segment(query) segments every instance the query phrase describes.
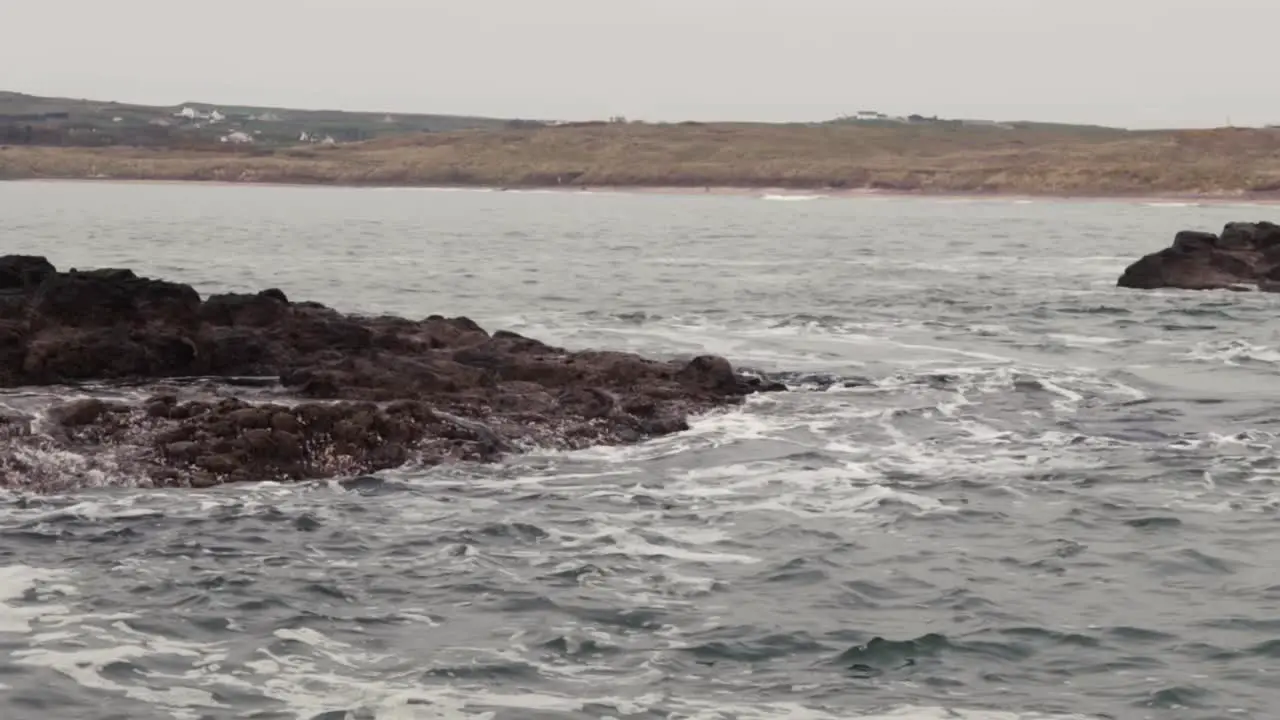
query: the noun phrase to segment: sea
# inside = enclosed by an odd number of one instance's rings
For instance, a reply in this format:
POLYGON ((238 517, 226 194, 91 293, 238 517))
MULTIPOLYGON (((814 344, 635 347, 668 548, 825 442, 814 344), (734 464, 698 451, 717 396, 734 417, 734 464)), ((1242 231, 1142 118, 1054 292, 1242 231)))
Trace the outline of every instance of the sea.
POLYGON ((1226 221, 1278 219, 1276 206, 1221 203, 690 193, 561 192, 28 182, 0 184, 0 245, 5 253, 42 253, 60 268, 125 267, 213 292, 276 288, 350 312, 461 316, 570 348, 611 348, 671 359, 709 352, 785 380, 792 389, 693 419, 690 430, 637 445, 521 455, 497 464, 414 468, 298 485, 268 482, 200 490, 139 489, 126 471, 105 472, 71 450, 36 458, 76 479, 80 489, 48 496, 13 487, 0 491, 0 719, 57 720, 1081 720, 1275 718, 1280 692, 1280 296, 1256 293, 1121 290, 1114 285, 1126 265, 1186 229, 1219 230, 1226 221))

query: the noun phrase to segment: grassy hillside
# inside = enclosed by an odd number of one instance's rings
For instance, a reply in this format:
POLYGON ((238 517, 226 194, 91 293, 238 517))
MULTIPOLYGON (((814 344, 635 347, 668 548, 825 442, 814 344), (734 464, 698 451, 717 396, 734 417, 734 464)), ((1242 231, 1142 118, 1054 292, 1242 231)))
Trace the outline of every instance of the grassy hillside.
POLYGON ((85 146, 131 145, 136 146, 193 147, 218 144, 230 133, 241 132, 253 138, 258 145, 296 144, 304 133, 318 142, 329 136, 342 143, 410 132, 446 132, 473 129, 498 129, 512 125, 516 121, 467 116, 310 110, 188 102, 172 106, 155 106, 88 100, 43 97, 0 91, 0 143, 85 146), (35 142, 25 142, 29 133, 35 142))
MULTIPOLYGON (((254 115, 260 123, 285 123, 299 132, 330 122, 365 128, 370 140, 317 144, 285 138, 277 142, 181 144, 176 142, 104 147, 58 147, 12 144, 0 151, 0 178, 90 178, 381 185, 598 186, 860 189, 945 193, 1005 193, 1051 195, 1123 195, 1188 194, 1225 196, 1280 193, 1280 130, 1254 129, 1138 131, 1045 123, 992 123, 926 120, 914 123, 844 120, 815 124, 703 123, 656 124, 599 122, 552 126, 527 126, 509 121, 443 116, 371 114, 228 107, 220 110, 228 116, 254 115), (425 123, 431 132, 408 129, 412 123, 425 123), (443 117, 465 129, 445 130, 443 117)), ((157 108, 80 101, 84 106, 74 112, 98 117, 155 116, 157 108)), ((26 100, 22 108, 68 107, 26 100)), ((9 108, 0 94, 0 116, 9 108)))

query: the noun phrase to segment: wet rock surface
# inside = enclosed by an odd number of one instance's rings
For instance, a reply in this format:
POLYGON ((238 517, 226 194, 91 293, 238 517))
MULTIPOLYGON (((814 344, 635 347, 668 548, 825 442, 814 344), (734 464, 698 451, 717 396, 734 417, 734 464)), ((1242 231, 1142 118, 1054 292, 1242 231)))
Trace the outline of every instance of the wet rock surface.
POLYGON ((1172 288, 1199 290, 1226 289, 1280 291, 1280 226, 1269 222, 1234 222, 1227 224, 1221 234, 1196 231, 1179 231, 1170 247, 1143 257, 1127 267, 1117 284, 1121 287, 1143 289, 1172 288))
MULTIPOLYGON (((737 372, 725 358, 707 356, 667 363, 621 352, 564 350, 508 331, 489 333, 467 318, 429 317, 423 320, 347 315, 313 302, 293 302, 278 288, 251 294, 217 294, 204 299, 188 285, 140 277, 125 269, 58 272, 46 259, 32 256, 0 256, 0 387, 14 389, 78 386, 133 388, 118 399, 61 399, 33 414, 0 412, 0 484, 38 487, 53 483, 26 460, 32 452, 73 451, 82 457, 109 454, 112 469, 162 486, 208 486, 232 481, 321 478, 369 472, 411 463, 496 460, 509 453, 539 447, 574 449, 596 444, 629 443, 686 429, 689 415, 740 402, 747 394, 785 389, 784 385, 737 372)), ((83 473, 102 472, 92 461, 83 473)))

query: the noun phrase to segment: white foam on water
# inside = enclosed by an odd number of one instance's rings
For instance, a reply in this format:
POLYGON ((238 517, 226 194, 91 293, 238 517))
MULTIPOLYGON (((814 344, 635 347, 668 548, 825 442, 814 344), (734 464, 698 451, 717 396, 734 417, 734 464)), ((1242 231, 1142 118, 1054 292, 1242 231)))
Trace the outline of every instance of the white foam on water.
POLYGON ((1064 412, 1069 412, 1076 407, 1084 400, 1084 396, 1079 393, 1069 390, 1059 385, 1048 380, 1043 379, 1039 381, 1044 389, 1057 395, 1063 399, 1063 400, 1054 404, 1057 409, 1064 412))
POLYGON ((1088 347, 1114 344, 1124 341, 1120 338, 1101 336, 1089 336, 1064 333, 1050 333, 1045 336, 1073 347, 1088 347))
POLYGON ((759 558, 747 555, 721 552, 701 552, 676 546, 658 545, 638 536, 633 532, 620 530, 613 533, 614 543, 609 551, 594 551, 594 555, 620 555, 626 557, 663 557, 686 562, 719 564, 717 563, 753 564, 760 562, 759 558))
MULTIPOLYGON (((550 536, 549 547, 475 551, 459 557, 441 551, 439 563, 474 563, 493 571, 497 552, 527 557, 524 572, 541 573, 564 563, 564 547, 605 567, 636 563, 663 571, 583 579, 595 590, 650 607, 705 608, 721 569, 758 565, 762 559, 720 544, 732 539, 728 523, 739 513, 780 513, 801 519, 834 518, 853 532, 870 531, 903 517, 957 512, 901 475, 934 481, 976 476, 996 483, 1038 469, 1089 466, 1089 446, 1069 448, 1077 438, 1063 432, 1024 436, 993 425, 981 415, 960 413, 1008 391, 1027 368, 985 365, 942 368, 958 377, 944 389, 926 386, 911 371, 873 387, 786 396, 755 396, 741 408, 695 417, 689 431, 637 445, 541 455, 549 468, 515 477, 428 475, 421 483, 460 483, 506 489, 542 486, 619 507, 569 527, 534 519, 550 536), (764 442, 825 451, 838 459, 834 466, 805 468, 781 458, 666 471, 660 485, 636 477, 636 468, 608 470, 613 462, 643 466, 682 453, 713 452, 730 444, 764 442), (965 439, 939 446, 913 435, 901 416, 902 394, 918 394, 941 409, 930 421, 964 433, 965 439), (636 506, 630 500, 639 494, 675 501, 703 524, 669 519, 663 510, 636 506), (577 472, 582 462, 601 463, 600 472, 577 472), (893 408, 867 406, 876 397, 885 397, 893 408), (790 433, 813 434, 803 441, 784 438, 790 433), (861 439, 869 429, 882 433, 876 439, 861 439)), ((477 687, 424 685, 421 669, 387 671, 404 660, 339 641, 315 629, 278 630, 274 637, 291 641, 288 652, 263 647, 241 663, 227 663, 225 645, 185 643, 140 632, 122 622, 70 615, 42 621, 46 630, 17 661, 54 670, 82 686, 148 703, 181 720, 228 712, 216 699, 226 689, 272 698, 301 720, 329 711, 358 710, 380 719, 491 718, 535 709, 554 713, 622 716, 648 712, 689 719, 744 720, 883 718, 887 720, 1038 720, 1049 716, 938 707, 905 707, 857 716, 847 710, 794 703, 733 702, 725 697, 625 696, 625 688, 650 686, 663 676, 654 666, 609 675, 591 663, 545 663, 515 639, 497 660, 530 664, 544 677, 581 686, 582 693, 494 692, 477 687), (151 657, 188 669, 121 681, 105 671, 114 661, 145 665, 151 657), (599 681, 624 690, 600 691, 599 681)), ((129 499, 83 499, 51 512, 97 519, 145 516, 149 502, 164 502, 168 511, 204 516, 225 506, 246 514, 313 492, 342 492, 341 485, 295 486, 267 483, 200 495, 200 501, 179 507, 162 491, 137 493, 129 499)), ((1115 389, 1088 372, 1036 371, 1040 384, 1068 410, 1090 392, 1115 389)), ((427 518, 458 511, 417 497, 397 504, 397 510, 427 518)), ((602 644, 625 642, 592 628, 580 628, 568 638, 589 637, 602 644)), ((422 613, 414 631, 430 633, 438 624, 422 613)), ((501 498, 477 497, 466 503, 497 505, 501 498)), ((670 627, 662 635, 676 645, 681 629, 670 627)), ((29 587, 31 578, 20 575, 17 586, 29 587)))
MULTIPOLYGON (((848 719, 849 711, 794 702, 735 702, 723 697, 685 697, 668 692, 624 695, 597 692, 603 682, 616 687, 645 687, 661 680, 664 673, 648 663, 630 673, 600 675, 600 669, 584 663, 544 663, 515 635, 506 649, 444 647, 432 652, 437 661, 456 651, 476 661, 511 662, 531 664, 540 675, 580 686, 584 692, 570 694, 541 691, 504 692, 453 683, 424 685, 421 669, 388 671, 403 659, 386 653, 373 653, 310 628, 277 629, 273 636, 293 642, 288 653, 261 646, 249 659, 232 663, 224 643, 192 643, 144 632, 129 625, 125 616, 112 617, 72 614, 63 607, 56 618, 63 631, 34 637, 31 646, 12 654, 16 663, 51 669, 87 689, 102 692, 101 703, 109 708, 112 693, 155 707, 176 720, 189 720, 236 711, 217 699, 227 690, 274 699, 292 718, 307 720, 323 713, 353 711, 381 720, 493 719, 494 714, 537 710, 545 713, 627 715, 658 713, 671 717, 717 720, 848 719), (141 669, 130 680, 111 679, 105 673, 110 665, 128 661, 141 669), (147 659, 163 659, 166 667, 178 669, 162 672, 147 669, 147 659)), ((1052 716, 938 707, 902 706, 876 713, 862 713, 851 717, 890 720, 1048 720, 1052 716)), ((48 581, 65 579, 65 572, 23 566, 0 568, 0 600, 12 600, 48 581)), ((711 579, 668 573, 668 584, 693 595, 710 591, 711 579)), ((599 629, 566 627, 566 638, 582 637, 608 647, 615 639, 599 629)), ((10 615, 0 615, 11 620, 7 628, 28 629, 28 620, 13 624, 10 615)), ((431 632, 436 623, 423 623, 421 632, 431 632)), ((637 578, 637 591, 648 581, 637 578)))
POLYGON ((1239 339, 1203 341, 1195 344, 1183 357, 1196 361, 1221 363, 1230 366, 1238 366, 1243 362, 1253 361, 1271 364, 1280 364, 1280 351, 1268 346, 1258 345, 1239 339))
POLYGON ((140 496, 131 494, 111 499, 80 499, 75 496, 68 497, 73 503, 65 506, 56 506, 46 510, 38 511, 27 510, 21 512, 21 520, 26 523, 39 523, 69 517, 98 521, 121 520, 163 516, 167 513, 157 510, 139 506, 140 496))
POLYGON ((862 340, 868 344, 875 343, 882 343, 905 349, 938 353, 945 355, 953 355, 988 362, 1004 364, 1011 364, 1015 362, 1014 358, 1000 355, 944 346, 926 345, 896 341, 889 339, 866 337, 862 340))
POLYGON ((1015 334, 1007 324, 999 324, 989 323, 987 324, 973 324, 968 327, 969 332, 979 336, 988 337, 1006 337, 1015 334))
POLYGON ((824 195, 777 194, 765 194, 760 199, 768 201, 782 201, 787 202, 810 201, 828 198, 830 196, 824 195))
POLYGON ((473 718, 493 719, 493 710, 532 710, 576 716, 589 711, 601 712, 610 707, 618 715, 604 714, 602 718, 627 716, 658 712, 664 716, 684 720, 1091 720, 1084 715, 1051 715, 942 707, 904 706, 882 711, 865 711, 807 706, 800 703, 776 702, 751 703, 730 701, 727 697, 693 698, 655 694, 632 697, 602 696, 572 697, 540 693, 504 694, 486 691, 467 692, 445 687, 445 689, 393 694, 374 716, 380 720, 458 720, 473 718), (434 706, 422 707, 423 702, 434 706), (416 700, 418 705, 407 704, 416 700))
MULTIPOLYGON (((917 372, 906 372, 877 381, 876 386, 754 396, 742 408, 720 411, 692 420, 691 430, 636 445, 591 448, 569 453, 544 453, 550 472, 522 475, 513 482, 533 486, 552 483, 557 491, 576 491, 559 480, 578 479, 584 499, 616 506, 617 511, 593 524, 591 530, 575 529, 576 541, 563 538, 543 525, 557 540, 587 546, 612 536, 612 553, 664 556, 681 563, 750 562, 739 553, 718 553, 715 536, 692 537, 656 512, 634 510, 632 497, 644 495, 690 509, 707 522, 731 521, 738 513, 769 512, 804 518, 838 518, 856 528, 874 528, 901 517, 957 512, 927 488, 965 478, 1012 489, 1028 476, 1097 468, 1108 462, 1099 452, 1131 447, 1126 441, 1024 426, 1003 427, 995 416, 988 419, 983 404, 1000 402, 999 414, 1010 414, 1004 404, 1019 382, 1037 381, 1030 391, 1044 394, 1033 406, 1068 417, 1090 398, 1102 396, 1118 402, 1144 396, 1139 391, 1085 369, 1068 370, 1001 365, 949 365, 920 372, 947 377, 945 387, 924 382, 917 372), (629 476, 643 477, 644 464, 712 452, 740 442, 745 448, 766 441, 776 459, 664 469, 662 483, 631 484, 629 476), (798 453, 821 451, 833 465, 807 469, 784 457, 788 444, 798 453), (582 463, 626 466, 638 472, 561 473, 558 460, 572 469, 582 463), (632 535, 629 529, 643 526, 667 540, 632 535), (905 411, 903 394, 921 397, 919 408, 905 411), (946 433, 946 443, 935 440, 938 432, 946 433)), ((513 478, 466 481, 508 488, 513 478)))
MULTIPOLYGON (((593 446, 568 452, 542 449, 532 450, 526 457, 554 458, 559 457, 577 461, 601 461, 620 464, 629 464, 677 456, 692 451, 717 447, 736 442, 769 439, 784 431, 808 423, 803 420, 750 411, 753 407, 769 405, 773 400, 766 395, 755 395, 748 398, 743 405, 748 409, 724 409, 689 418, 690 431, 658 437, 639 444, 593 446)), ((535 484, 544 480, 536 477, 527 480, 535 484)), ((630 470, 616 474, 633 474, 635 470, 630 470)), ((600 474, 592 473, 590 477, 597 478, 600 474)))
POLYGON ((182 720, 197 720, 201 715, 196 709, 211 708, 230 709, 218 702, 210 691, 181 685, 169 685, 171 680, 186 678, 147 673, 148 678, 159 680, 164 689, 135 685, 125 685, 106 679, 102 673, 105 668, 114 663, 130 661, 156 654, 152 649, 138 645, 117 645, 107 648, 60 651, 37 649, 19 651, 13 654, 20 664, 50 668, 87 688, 118 693, 129 698, 167 709, 172 717, 182 720))
POLYGON ((31 632, 34 624, 49 616, 56 616, 65 613, 67 609, 65 605, 49 602, 50 594, 63 595, 75 591, 70 586, 57 583, 70 577, 67 571, 18 564, 0 567, 0 633, 23 634, 31 632), (18 603, 31 593, 35 594, 40 604, 26 607, 18 603))
POLYGON ((7 451, 22 465, 35 471, 19 475, 23 480, 39 487, 52 490, 130 486, 134 484, 134 478, 122 471, 110 451, 86 455, 69 450, 35 444, 16 444, 7 451))
POLYGON ((826 468, 803 470, 780 466, 772 461, 689 470, 662 489, 649 491, 658 496, 688 502, 713 499, 715 503, 700 512, 709 519, 756 511, 780 512, 802 518, 838 518, 870 527, 883 522, 873 511, 890 506, 897 512, 920 514, 953 511, 937 499, 880 484, 873 479, 881 474, 869 466, 851 463, 842 468, 826 468))
MULTIPOLYGON (((85 639, 102 647, 58 652, 40 649, 24 652, 18 661, 53 668, 84 687, 109 694, 102 700, 109 708, 111 692, 158 708, 177 720, 190 720, 235 710, 218 701, 216 695, 229 689, 274 700, 294 719, 307 720, 328 712, 358 712, 380 720, 493 720, 495 713, 534 712, 611 717, 647 714, 702 720, 957 720, 1085 720, 1085 716, 1008 712, 953 707, 904 705, 882 710, 858 712, 797 702, 737 702, 724 695, 684 696, 669 691, 619 695, 620 688, 653 686, 664 674, 648 663, 630 674, 600 676, 596 667, 575 663, 550 664, 536 660, 517 632, 505 650, 454 647, 435 650, 437 660, 455 652, 479 661, 530 663, 539 674, 581 687, 581 692, 570 693, 528 690, 509 692, 450 682, 434 685, 423 682, 421 668, 389 671, 400 658, 371 653, 315 630, 280 630, 274 635, 295 642, 289 654, 262 647, 247 661, 232 664, 217 645, 181 644, 135 632, 121 632, 119 627, 84 626, 85 639), (144 672, 137 682, 123 684, 103 677, 103 669, 113 662, 140 661, 163 654, 170 667, 185 659, 187 669, 168 673, 144 672), (618 690, 599 692, 610 685, 618 690)), ((613 638, 597 630, 565 628, 565 635, 579 635, 607 645, 613 638)))
POLYGON ((163 681, 159 683, 164 689, 133 685, 122 685, 103 677, 102 672, 108 665, 156 654, 174 655, 200 661, 208 654, 197 645, 182 643, 137 632, 122 622, 134 616, 127 614, 91 616, 74 613, 69 605, 57 601, 79 594, 68 571, 19 565, 0 567, 0 633, 21 634, 28 636, 28 646, 11 652, 15 664, 49 668, 87 688, 117 692, 137 700, 167 708, 178 720, 196 720, 200 715, 187 709, 193 705, 217 707, 210 692, 163 681), (30 598, 37 603, 29 607, 19 606, 18 601, 30 598))

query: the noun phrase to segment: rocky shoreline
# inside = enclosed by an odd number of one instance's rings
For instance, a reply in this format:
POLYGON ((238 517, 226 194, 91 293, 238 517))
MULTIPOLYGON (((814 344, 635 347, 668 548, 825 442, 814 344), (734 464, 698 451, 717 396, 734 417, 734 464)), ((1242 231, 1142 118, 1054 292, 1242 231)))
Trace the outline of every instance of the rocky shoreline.
POLYGON ((69 390, 90 384, 112 388, 115 396, 62 400, 35 413, 0 398, 0 487, 43 489, 91 481, 69 476, 110 470, 130 475, 138 485, 205 487, 239 481, 316 479, 361 474, 406 465, 462 461, 489 462, 532 448, 577 449, 593 445, 630 443, 687 429, 688 416, 739 403, 751 393, 786 390, 784 385, 736 371, 726 359, 711 355, 667 363, 621 352, 565 350, 508 331, 489 333, 467 318, 429 317, 423 320, 347 315, 313 302, 292 302, 276 288, 253 294, 216 294, 204 299, 189 285, 140 277, 125 268, 60 272, 42 256, 0 256, 0 388, 69 390), (68 451, 91 462, 70 470, 44 467, 33 458, 68 451))
POLYGON ((1221 234, 1197 231, 1184 231, 1177 233, 1171 246, 1160 251, 1146 255, 1127 267, 1117 283, 1119 287, 1138 289, 1174 288, 1196 290, 1222 290, 1280 292, 1280 226, 1270 222, 1234 222, 1226 224, 1221 234))

